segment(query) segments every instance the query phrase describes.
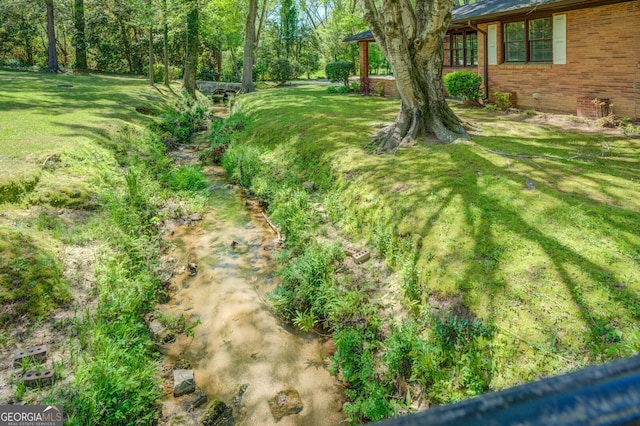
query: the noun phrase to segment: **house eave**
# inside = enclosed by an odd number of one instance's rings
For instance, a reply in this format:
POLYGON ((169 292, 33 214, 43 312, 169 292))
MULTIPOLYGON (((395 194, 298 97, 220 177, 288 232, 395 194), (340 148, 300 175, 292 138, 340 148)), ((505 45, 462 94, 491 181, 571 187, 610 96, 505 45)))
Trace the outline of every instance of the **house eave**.
POLYGON ((527 15, 536 12, 562 12, 570 10, 600 6, 611 4, 627 2, 633 0, 561 0, 552 2, 517 8, 492 13, 473 15, 465 14, 461 17, 456 17, 456 12, 454 9, 454 15, 450 23, 450 29, 468 27, 470 23, 476 24, 488 22, 496 21, 521 15, 527 15))

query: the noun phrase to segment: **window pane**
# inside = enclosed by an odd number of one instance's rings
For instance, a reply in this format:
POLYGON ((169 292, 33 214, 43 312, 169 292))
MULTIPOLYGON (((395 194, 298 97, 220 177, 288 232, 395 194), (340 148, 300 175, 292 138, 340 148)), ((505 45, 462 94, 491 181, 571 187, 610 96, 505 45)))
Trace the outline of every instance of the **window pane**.
POLYGON ((542 41, 532 41, 530 45, 531 48, 530 53, 530 60, 536 62, 552 62, 552 41, 546 40, 542 41))
POLYGON ((473 66, 477 65, 478 47, 477 33, 473 32, 466 33, 466 66, 473 66))
POLYGON ((552 40, 552 18, 543 18, 529 21, 529 40, 538 40, 545 39, 552 40))
POLYGON ((505 41, 509 42, 516 41, 525 41, 525 22, 523 21, 521 22, 507 23, 504 27, 505 37, 505 41))
POLYGON ((454 34, 453 37, 453 42, 452 44, 453 48, 458 49, 464 48, 463 47, 463 34, 454 34))
POLYGON ((451 51, 452 57, 452 65, 455 66, 463 66, 464 64, 463 52, 460 48, 460 50, 453 50, 451 51))
POLYGON ((505 51, 506 61, 518 62, 522 62, 526 61, 526 46, 524 41, 518 42, 505 43, 505 51))

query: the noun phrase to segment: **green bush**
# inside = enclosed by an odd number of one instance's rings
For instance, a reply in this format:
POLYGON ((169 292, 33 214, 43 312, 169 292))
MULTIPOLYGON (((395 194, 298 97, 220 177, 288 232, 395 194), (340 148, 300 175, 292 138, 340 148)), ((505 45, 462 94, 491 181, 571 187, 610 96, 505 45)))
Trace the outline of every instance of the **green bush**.
POLYGON ((346 94, 350 93, 350 88, 347 86, 340 86, 337 90, 338 93, 341 94, 346 94))
POLYGON ((494 101, 496 105, 497 108, 503 111, 505 111, 512 107, 511 94, 510 92, 495 92, 494 95, 494 101))
POLYGON ((327 93, 332 94, 338 93, 337 92, 337 88, 333 86, 329 86, 327 89, 327 93))
POLYGON ((353 81, 349 86, 350 91, 355 92, 360 92, 360 82, 358 81, 353 81))
POLYGON ((270 74, 271 80, 275 82, 279 85, 283 85, 295 77, 295 72, 293 64, 287 59, 282 58, 274 61, 270 64, 270 74))
POLYGON ((455 71, 444 76, 444 84, 449 95, 466 101, 477 103, 481 95, 480 87, 482 82, 482 77, 472 72, 466 71, 455 71))
POLYGON ((337 62, 331 62, 326 65, 325 70, 327 77, 331 82, 343 82, 345 86, 349 85, 348 79, 354 69, 354 64, 349 61, 339 61, 337 62))

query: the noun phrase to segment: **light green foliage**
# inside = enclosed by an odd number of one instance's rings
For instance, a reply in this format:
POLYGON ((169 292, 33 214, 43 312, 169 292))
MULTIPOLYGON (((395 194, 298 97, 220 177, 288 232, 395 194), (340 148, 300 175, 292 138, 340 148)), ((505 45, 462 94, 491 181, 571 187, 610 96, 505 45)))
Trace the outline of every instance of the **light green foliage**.
POLYGON ((482 77, 473 72, 467 71, 455 71, 444 76, 444 81, 445 87, 450 96, 467 101, 474 102, 478 102, 482 93, 480 88, 482 81, 482 77))
POLYGON ((223 155, 221 163, 229 175, 232 180, 244 186, 249 187, 261 168, 260 159, 260 153, 257 148, 250 146, 236 144, 230 146, 223 155))
POLYGON ((511 93, 509 92, 495 92, 494 95, 494 101, 497 108, 503 111, 507 110, 513 106, 511 100, 511 93))
POLYGON ((182 191, 194 193, 204 190, 208 187, 208 184, 205 176, 201 168, 194 166, 183 166, 171 171, 167 176, 166 179, 167 184, 170 189, 176 191, 182 191))

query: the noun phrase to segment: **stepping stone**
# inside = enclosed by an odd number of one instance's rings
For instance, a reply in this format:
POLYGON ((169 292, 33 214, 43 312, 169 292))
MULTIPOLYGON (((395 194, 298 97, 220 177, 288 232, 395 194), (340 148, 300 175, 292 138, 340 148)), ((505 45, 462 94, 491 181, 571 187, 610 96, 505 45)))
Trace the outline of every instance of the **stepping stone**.
POLYGON ((184 395, 195 392, 196 388, 195 384, 194 371, 190 370, 179 369, 173 371, 174 375, 174 386, 173 391, 174 397, 178 397, 184 395))
POLYGON ((39 371, 32 370, 28 371, 23 375, 22 379, 26 387, 32 387, 47 386, 53 383, 54 374, 54 370, 50 369, 39 371))
POLYGON ((352 256, 354 260, 357 264, 360 264, 365 262, 370 259, 370 254, 369 250, 365 249, 356 253, 352 256))
POLYGON ((304 407, 298 391, 294 389, 280 391, 280 392, 272 398, 268 400, 268 404, 273 417, 276 422, 287 416, 300 413, 304 407))
POLYGON ((13 355, 13 367, 20 367, 24 358, 32 358, 34 361, 41 362, 45 360, 47 355, 47 345, 42 345, 26 349, 18 352, 13 355))

